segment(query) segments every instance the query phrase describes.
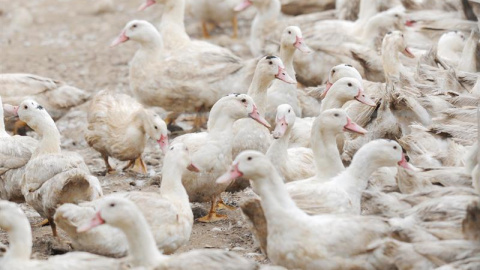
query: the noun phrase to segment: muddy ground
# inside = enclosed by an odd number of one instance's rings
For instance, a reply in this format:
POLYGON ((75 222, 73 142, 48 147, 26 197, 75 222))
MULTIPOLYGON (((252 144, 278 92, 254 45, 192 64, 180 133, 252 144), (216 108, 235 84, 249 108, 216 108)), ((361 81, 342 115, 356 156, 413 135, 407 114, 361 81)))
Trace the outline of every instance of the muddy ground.
MULTIPOLYGON (((161 7, 151 8, 143 12, 135 12, 143 0, 114 0, 113 8, 108 7, 109 0, 37 0, 33 1, 21 0, 14 1, 0 0, 0 73, 30 73, 65 81, 69 84, 87 90, 93 94, 102 89, 113 89, 120 93, 128 93, 128 64, 136 49, 136 44, 129 42, 114 48, 109 48, 110 42, 118 35, 125 24, 132 19, 144 19, 157 24, 161 13, 161 7)), ((120 191, 143 190, 158 190, 161 179, 162 157, 158 144, 150 141, 143 155, 149 170, 148 177, 131 172, 103 176, 105 168, 103 161, 97 152, 88 147, 83 137, 83 131, 86 127, 86 109, 89 104, 84 104, 73 109, 56 123, 62 135, 62 150, 78 152, 83 156, 92 173, 98 177, 102 184, 105 194, 120 191)), ((229 216, 228 220, 211 224, 195 223, 189 244, 181 248, 179 252, 200 248, 219 248, 233 250, 263 263, 267 262, 255 243, 240 210, 233 211, 223 210, 229 216)), ((69 246, 60 245, 52 238, 50 228, 32 226, 42 220, 38 214, 26 204, 22 204, 22 208, 27 214, 33 229, 33 258, 44 259, 53 254, 65 252, 69 246)), ((245 58, 250 58, 246 42, 252 11, 240 15, 239 24, 239 38, 235 40, 230 39, 231 28, 229 23, 216 28, 211 33, 213 37, 211 41, 231 49, 236 54, 245 58)), ((200 24, 187 16, 186 21, 187 32, 194 38, 201 38, 200 24)), ((245 192, 224 195, 224 201, 236 205, 245 192)), ((206 213, 208 204, 192 204, 196 216, 206 213)), ((0 231, 0 243, 7 244, 6 232, 0 231)), ((112 165, 119 167, 124 163, 113 161, 112 165)), ((67 237, 63 232, 59 231, 61 237, 67 237)), ((33 136, 37 134, 28 133, 33 136)))

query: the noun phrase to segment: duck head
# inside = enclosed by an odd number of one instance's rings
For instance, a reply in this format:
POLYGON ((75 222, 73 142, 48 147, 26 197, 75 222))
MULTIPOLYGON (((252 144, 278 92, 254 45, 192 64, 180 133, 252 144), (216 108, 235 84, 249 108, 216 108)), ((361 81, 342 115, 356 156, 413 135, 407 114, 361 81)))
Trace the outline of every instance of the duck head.
POLYGON ((310 53, 311 49, 307 46, 303 38, 302 32, 301 31, 299 27, 295 26, 287 26, 289 27, 285 28, 282 34, 281 39, 281 45, 288 48, 288 47, 292 46, 300 51, 304 53, 310 53))
POLYGON ((374 107, 376 104, 365 92, 361 84, 357 79, 350 77, 345 77, 338 80, 331 86, 324 97, 333 97, 337 99, 343 103, 345 103, 351 100, 356 100, 364 104, 374 107))
POLYGON ((181 168, 183 169, 187 169, 194 172, 199 172, 199 168, 195 165, 192 162, 188 148, 182 143, 176 143, 168 148, 168 150, 165 156, 165 161, 169 164, 175 164, 181 168))
POLYGON ((415 56, 410 50, 407 46, 404 37, 403 33, 400 31, 391 31, 386 34, 383 40, 382 45, 382 54, 383 54, 387 51, 389 47, 396 50, 401 53, 407 57, 411 58, 415 58, 415 56))
POLYGON ((291 105, 287 104, 282 104, 277 107, 276 121, 276 125, 274 130, 272 133, 274 138, 277 139, 282 137, 287 131, 291 129, 295 122, 296 118, 295 112, 294 111, 291 105))
POLYGON ((253 180, 267 178, 271 172, 273 166, 268 158, 263 154, 257 151, 251 150, 247 150, 242 152, 236 157, 228 171, 217 179, 215 183, 221 184, 230 182, 239 177, 243 177, 246 179, 251 179, 253 180))
POLYGON ((319 122, 314 126, 317 126, 324 131, 331 132, 335 134, 339 134, 343 132, 349 132, 361 134, 366 134, 368 131, 361 127, 350 119, 347 114, 343 109, 330 109, 325 111, 320 114, 316 121, 319 122))
MULTIPOLYGON (((236 120, 244 118, 249 117, 268 128, 270 128, 270 124, 266 121, 264 117, 260 115, 258 109, 253 100, 249 95, 243 94, 230 94, 224 97, 223 97, 216 102, 212 108, 210 112, 211 115, 218 115, 227 116, 232 119, 236 120)), ((208 126, 214 125, 209 118, 208 126)))
POLYGON ((345 77, 349 77, 357 79, 361 83, 363 79, 358 70, 351 65, 347 64, 340 64, 336 66, 335 66, 330 70, 329 75, 328 81, 327 81, 325 89, 321 96, 322 100, 324 98, 332 85, 338 80, 345 77))
POLYGON ((256 67, 255 74, 259 74, 261 76, 265 78, 265 80, 272 79, 278 79, 283 81, 287 83, 293 84, 297 83, 295 79, 291 78, 286 71, 284 65, 282 61, 279 57, 275 56, 266 56, 261 58, 256 67))
POLYGON ((354 156, 352 163, 355 162, 356 156, 358 156, 357 159, 365 160, 367 162, 375 164, 379 167, 392 167, 397 165, 402 167, 406 169, 413 169, 408 162, 404 152, 402 148, 396 141, 390 140, 381 139, 377 139, 369 142, 360 148, 354 156))
POLYGON ((118 37, 113 40, 110 47, 114 47, 122 43, 132 40, 137 42, 141 44, 155 43, 159 43, 161 46, 162 40, 160 34, 154 26, 150 23, 146 21, 142 20, 133 20, 128 22, 121 32, 118 37))
POLYGON ((166 123, 161 119, 161 117, 150 110, 146 110, 147 116, 147 120, 144 125, 147 135, 151 138, 157 141, 163 153, 166 153, 169 145, 168 138, 168 131, 166 123))

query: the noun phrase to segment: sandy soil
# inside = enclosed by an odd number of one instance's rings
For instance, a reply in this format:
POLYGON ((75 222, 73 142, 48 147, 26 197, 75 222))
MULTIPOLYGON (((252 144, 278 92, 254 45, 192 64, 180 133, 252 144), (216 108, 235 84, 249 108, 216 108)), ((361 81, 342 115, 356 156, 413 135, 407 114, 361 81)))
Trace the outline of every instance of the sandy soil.
MULTIPOLYGON (((135 44, 128 42, 115 48, 109 48, 109 43, 118 35, 125 24, 132 19, 143 19, 157 23, 161 11, 156 7, 140 13, 135 11, 142 1, 115 0, 114 9, 99 13, 98 2, 106 3, 110 1, 80 0, 37 0, 33 1, 21 0, 16 1, 0 0, 0 73, 30 73, 61 80, 93 93, 103 89, 113 89, 118 92, 128 93, 128 62, 132 57, 136 48, 135 44)), ((119 191, 142 190, 156 190, 161 180, 162 157, 158 145, 150 141, 144 154, 149 171, 148 177, 129 172, 103 177, 104 164, 99 154, 88 146, 83 137, 83 131, 86 127, 86 110, 88 103, 71 110, 67 115, 56 122, 62 136, 62 149, 70 151, 76 151, 83 156, 92 173, 98 176, 105 194, 119 191)), ((230 217, 226 221, 210 224, 204 224, 195 222, 190 242, 187 246, 181 248, 180 252, 198 248, 219 248, 233 250, 263 263, 267 262, 256 246, 239 209, 225 212, 230 217)), ((228 47, 238 55, 246 58, 250 57, 245 39, 248 32, 251 13, 242 14, 239 23, 239 39, 235 40, 230 39, 231 29, 228 23, 223 27, 212 30, 212 42, 228 47)), ((66 245, 62 245, 53 239, 50 228, 33 226, 33 257, 43 259, 51 255, 65 252, 71 249, 66 245)), ((22 208, 27 214, 32 226, 43 219, 28 205, 22 203, 22 208)), ((192 37, 198 38, 200 34, 200 24, 187 17, 187 30, 192 37)), ((236 205, 241 198, 245 196, 245 191, 235 194, 226 194, 223 199, 228 203, 236 205)), ((196 217, 206 213, 207 204, 192 204, 196 217)), ((0 245, 8 243, 5 232, 0 231, 0 245)), ((124 165, 114 161, 112 165, 119 167, 124 165)), ((60 231, 62 238, 67 236, 60 231)))

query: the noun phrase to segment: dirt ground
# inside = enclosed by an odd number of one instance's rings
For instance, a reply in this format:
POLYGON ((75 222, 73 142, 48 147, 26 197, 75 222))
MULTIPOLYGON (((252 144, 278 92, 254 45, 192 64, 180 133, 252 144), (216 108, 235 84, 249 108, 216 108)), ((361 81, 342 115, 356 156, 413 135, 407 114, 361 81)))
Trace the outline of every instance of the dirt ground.
MULTIPOLYGON (((128 63, 137 48, 131 41, 114 48, 109 47, 110 42, 118 35, 125 24, 132 19, 145 19, 157 25, 160 17, 161 7, 154 7, 142 12, 135 12, 143 0, 114 0, 114 7, 103 12, 99 6, 111 2, 103 0, 37 0, 33 1, 21 0, 0 0, 0 73, 30 73, 61 80, 93 93, 103 89, 113 89, 120 93, 128 93, 128 63)), ((155 142, 150 141, 144 153, 144 158, 149 170, 148 177, 129 172, 103 177, 104 164, 99 154, 88 146, 83 137, 83 131, 86 127, 86 110, 88 103, 73 109, 56 123, 62 135, 62 150, 78 152, 83 156, 92 173, 99 178, 105 194, 119 191, 142 190, 154 190, 159 188, 162 160, 160 149, 155 142)), ((226 211, 229 219, 222 222, 207 224, 195 222, 189 245, 180 248, 179 252, 200 248, 218 248, 232 250, 263 263, 267 262, 254 241, 240 210, 226 211)), ((22 208, 27 214, 33 229, 33 258, 44 259, 50 255, 65 252, 68 248, 57 243, 53 238, 49 227, 37 227, 33 225, 41 221, 41 217, 28 205, 22 203, 22 208)), ((230 24, 215 28, 211 33, 213 37, 211 41, 229 48, 241 57, 250 58, 246 41, 250 23, 251 11, 239 16, 239 39, 232 41, 230 24)), ((200 24, 187 16, 186 21, 187 32, 194 38, 200 38, 200 24)), ((228 203, 235 205, 248 191, 232 194, 225 194, 224 200, 228 203)), ((209 204, 192 204, 197 217, 205 212, 209 204)), ((0 243, 7 244, 6 232, 0 231, 0 243)), ((119 167, 124 164, 113 161, 112 165, 119 167)), ((62 238, 67 236, 60 231, 62 238)))

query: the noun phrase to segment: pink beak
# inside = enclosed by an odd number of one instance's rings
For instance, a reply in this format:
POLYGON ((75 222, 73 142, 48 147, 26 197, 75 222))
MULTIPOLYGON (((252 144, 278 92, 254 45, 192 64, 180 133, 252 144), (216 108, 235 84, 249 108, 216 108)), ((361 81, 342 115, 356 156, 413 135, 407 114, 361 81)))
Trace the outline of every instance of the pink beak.
POLYGON ((112 42, 110 46, 110 47, 114 47, 121 43, 123 43, 129 40, 129 37, 126 36, 126 30, 123 30, 117 38, 113 41, 112 42))
POLYGON ((296 42, 294 44, 295 48, 297 48, 299 50, 304 53, 311 53, 312 51, 304 42, 303 38, 297 36, 296 38, 296 42))
POLYGON ((229 171, 224 174, 217 179, 216 182, 218 184, 228 183, 239 177, 243 176, 243 173, 239 171, 238 166, 238 164, 234 164, 236 165, 232 165, 229 171))
POLYGON ((405 25, 409 27, 413 27, 416 22, 415 20, 407 20, 405 23, 405 25))
POLYGON ((248 114, 248 116, 255 120, 259 123, 265 126, 265 127, 269 128, 271 127, 270 125, 265 118, 260 115, 256 106, 257 105, 253 105, 253 110, 252 112, 248 114))
POLYGON ((277 139, 283 136, 285 133, 288 127, 288 123, 286 121, 286 117, 284 116, 283 118, 279 119, 277 118, 275 130, 272 132, 274 138, 277 139))
POLYGON ((326 97, 327 93, 333 84, 328 81, 327 81, 325 89, 321 95, 320 98, 323 99, 326 97))
POLYGON ((13 106, 9 104, 4 104, 3 106, 3 110, 7 113, 14 116, 18 116, 18 111, 19 107, 17 106, 13 106))
POLYGON ((292 79, 288 74, 289 73, 286 73, 285 69, 279 66, 278 68, 278 72, 275 76, 276 78, 281 80, 287 83, 291 84, 295 84, 297 83, 296 80, 292 79))
POLYGON ((375 107, 377 104, 369 97, 365 94, 363 89, 360 89, 357 96, 354 98, 358 101, 369 106, 375 107))
POLYGON ((415 58, 415 55, 410 51, 408 47, 406 47, 402 53, 403 54, 408 57, 411 58, 415 58))
POLYGON ((200 172, 200 171, 197 166, 196 166, 192 163, 186 168, 190 171, 195 172, 200 172))
POLYGON ((91 220, 89 224, 85 224, 77 228, 77 232, 81 233, 89 230, 100 225, 104 224, 105 222, 102 218, 100 212, 97 212, 93 219, 91 220))
POLYGON ((240 11, 244 10, 252 5, 252 2, 248 0, 244 0, 243 2, 237 5, 234 9, 234 11, 240 11))
POLYGON ((408 162, 407 161, 404 153, 402 153, 402 160, 398 162, 398 165, 406 169, 412 170, 410 169, 412 169, 408 162))
POLYGON ((168 135, 163 135, 163 133, 158 141, 157 139, 157 144, 158 142, 163 153, 165 153, 167 150, 169 144, 168 141, 168 135))
POLYGON ((347 123, 344 127, 344 131, 348 131, 361 134, 366 134, 368 131, 361 127, 350 119, 350 118, 347 117, 347 123))
POLYGON ((138 9, 137 11, 142 11, 151 6, 157 3, 156 2, 155 0, 146 0, 138 9))

